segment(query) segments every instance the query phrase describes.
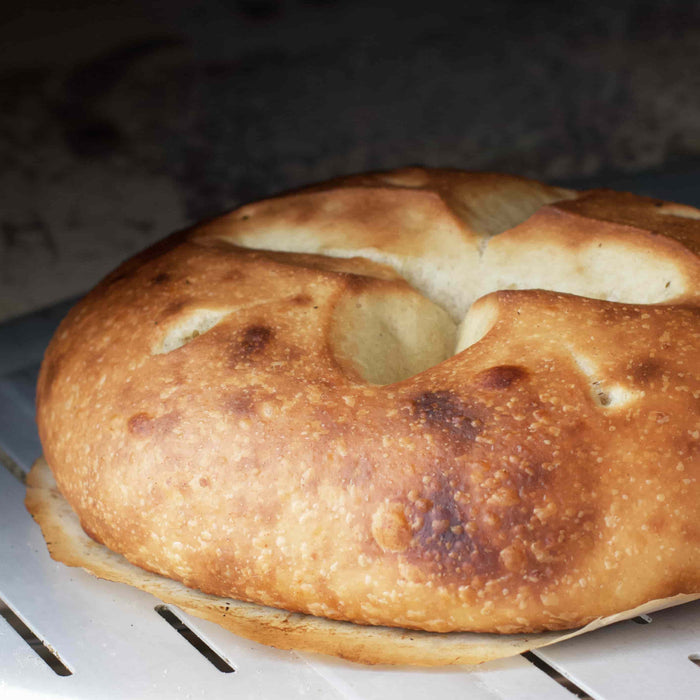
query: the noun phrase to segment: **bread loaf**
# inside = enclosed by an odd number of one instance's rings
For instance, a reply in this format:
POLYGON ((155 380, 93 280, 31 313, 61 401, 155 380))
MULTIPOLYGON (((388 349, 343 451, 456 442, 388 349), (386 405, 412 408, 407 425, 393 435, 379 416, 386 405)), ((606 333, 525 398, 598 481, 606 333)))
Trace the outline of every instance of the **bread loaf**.
POLYGON ((89 535, 138 566, 207 593, 337 620, 439 632, 462 631, 508 633, 566 629, 661 598, 700 592, 699 336, 700 210, 604 190, 577 193, 510 176, 439 170, 408 169, 346 178, 246 206, 171 237, 118 267, 70 312, 47 349, 38 384, 37 418, 44 453, 60 489, 89 535))

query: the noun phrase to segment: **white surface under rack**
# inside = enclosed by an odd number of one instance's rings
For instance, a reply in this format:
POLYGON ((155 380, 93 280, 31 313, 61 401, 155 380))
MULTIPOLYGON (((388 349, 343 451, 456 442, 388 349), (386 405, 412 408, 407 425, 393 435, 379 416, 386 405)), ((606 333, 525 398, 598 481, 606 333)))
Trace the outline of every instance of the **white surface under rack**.
POLYGON ((39 452, 33 421, 33 389, 39 355, 54 320, 33 317, 34 329, 24 352, 4 352, 24 331, 15 323, 10 332, 0 326, 0 459, 16 473, 0 466, 0 699, 49 698, 99 699, 104 698, 234 698, 238 699, 305 698, 372 700, 452 697, 473 700, 508 698, 540 700, 571 700, 575 698, 655 700, 689 700, 700 696, 700 601, 653 614, 648 620, 627 621, 533 653, 479 666, 431 670, 364 667, 315 655, 276 650, 239 638, 214 624, 194 618, 171 606, 163 606, 153 596, 124 585, 98 580, 81 570, 68 568, 51 560, 38 527, 24 509, 22 475, 39 452))

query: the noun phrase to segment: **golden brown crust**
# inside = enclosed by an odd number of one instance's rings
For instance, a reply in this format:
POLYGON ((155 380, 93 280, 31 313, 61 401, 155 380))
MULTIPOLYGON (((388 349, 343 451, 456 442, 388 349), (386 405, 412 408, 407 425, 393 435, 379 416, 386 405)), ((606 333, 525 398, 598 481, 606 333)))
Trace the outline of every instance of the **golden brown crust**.
POLYGON ((700 589, 698 415, 700 350, 697 296, 700 266, 693 249, 700 226, 691 208, 651 214, 648 200, 610 194, 576 194, 513 178, 415 170, 356 178, 246 207, 178 236, 116 270, 68 315, 48 349, 38 385, 38 423, 47 461, 87 533, 136 564, 209 593, 352 622, 438 631, 519 632, 566 629, 643 603, 700 589), (665 220, 676 222, 669 238, 660 227, 665 220), (606 213, 619 200, 620 216, 606 213))
POLYGON ((26 506, 41 528, 53 558, 70 566, 82 567, 98 577, 135 586, 194 615, 212 621, 241 636, 275 647, 330 655, 365 664, 436 666, 462 664, 474 664, 515 655, 561 641, 618 621, 690 601, 697 597, 688 595, 652 601, 643 606, 611 617, 597 620, 586 627, 564 633, 547 632, 538 634, 515 635, 461 633, 444 634, 355 624, 316 617, 205 594, 134 566, 121 556, 90 539, 81 527, 78 519, 58 490, 45 459, 38 459, 28 476, 26 506))
POLYGON ((698 234, 698 223, 700 212, 693 207, 635 195, 607 190, 592 190, 573 200, 559 203, 560 208, 589 218, 643 229, 657 236, 669 237, 677 240, 695 253, 700 253, 700 238, 698 234))

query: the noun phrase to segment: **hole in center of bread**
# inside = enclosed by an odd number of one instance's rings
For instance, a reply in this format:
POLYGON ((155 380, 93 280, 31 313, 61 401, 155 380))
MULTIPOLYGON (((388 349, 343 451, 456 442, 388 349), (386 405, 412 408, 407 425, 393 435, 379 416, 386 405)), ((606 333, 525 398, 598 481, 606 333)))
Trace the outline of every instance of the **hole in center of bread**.
POLYGON ((363 291, 345 295, 335 306, 331 331, 331 348, 336 359, 346 373, 369 383, 381 385, 394 383, 413 376, 442 362, 454 354, 457 328, 447 312, 405 284, 390 284, 388 289, 375 285, 363 291))

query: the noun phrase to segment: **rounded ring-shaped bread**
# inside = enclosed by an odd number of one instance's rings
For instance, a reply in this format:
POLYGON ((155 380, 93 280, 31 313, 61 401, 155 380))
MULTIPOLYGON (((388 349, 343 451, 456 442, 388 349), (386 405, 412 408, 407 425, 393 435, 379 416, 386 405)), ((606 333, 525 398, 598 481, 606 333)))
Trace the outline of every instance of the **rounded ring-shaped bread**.
POLYGON ((573 627, 656 599, 700 591, 699 465, 700 327, 698 320, 700 210, 609 191, 573 192, 510 176, 411 169, 347 178, 251 205, 173 236, 120 266, 70 312, 48 348, 38 384, 37 417, 44 452, 61 490, 90 536, 144 568, 209 593, 335 619, 436 631, 525 632, 573 627))

